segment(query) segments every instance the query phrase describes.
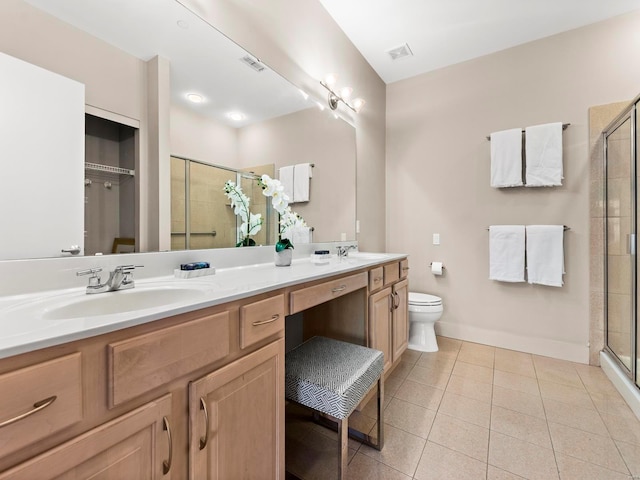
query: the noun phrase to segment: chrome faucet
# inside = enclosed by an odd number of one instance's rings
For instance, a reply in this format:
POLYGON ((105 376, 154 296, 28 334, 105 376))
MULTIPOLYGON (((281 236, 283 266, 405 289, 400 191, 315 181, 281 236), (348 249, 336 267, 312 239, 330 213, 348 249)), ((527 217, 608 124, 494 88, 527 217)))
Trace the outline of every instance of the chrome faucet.
POLYGON ((336 247, 338 251, 337 256, 338 254, 338 258, 347 258, 349 250, 353 249, 357 249, 357 245, 346 245, 342 246, 338 246, 336 247))
POLYGON ((108 280, 102 285, 101 278, 97 275, 103 270, 100 267, 83 270, 76 273, 77 276, 90 275, 89 279, 89 283, 86 289, 86 294, 93 294, 133 288, 135 284, 131 274, 134 269, 144 267, 141 265, 120 265, 110 272, 108 280))

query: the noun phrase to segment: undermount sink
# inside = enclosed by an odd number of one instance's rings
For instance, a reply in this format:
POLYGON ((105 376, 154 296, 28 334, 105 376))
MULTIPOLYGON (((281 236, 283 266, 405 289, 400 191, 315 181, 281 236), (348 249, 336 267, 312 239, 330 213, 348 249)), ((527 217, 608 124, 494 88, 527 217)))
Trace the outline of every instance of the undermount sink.
POLYGON ((43 310, 42 318, 50 320, 60 320, 132 312, 177 303, 197 301, 206 297, 206 291, 201 289, 167 286, 147 287, 89 295, 75 296, 58 303, 54 306, 47 307, 43 310))
POLYGON ((350 252, 347 258, 350 258, 364 260, 379 260, 387 258, 389 254, 381 253, 359 252, 350 252))

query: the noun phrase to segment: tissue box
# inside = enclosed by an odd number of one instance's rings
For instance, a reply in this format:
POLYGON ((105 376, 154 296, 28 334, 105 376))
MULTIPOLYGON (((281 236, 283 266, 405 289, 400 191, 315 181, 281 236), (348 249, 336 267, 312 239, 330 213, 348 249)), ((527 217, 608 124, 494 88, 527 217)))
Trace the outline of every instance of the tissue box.
POLYGON ((211 267, 207 268, 203 268, 194 270, 188 270, 174 269, 174 277, 179 278, 186 279, 205 276, 211 275, 215 275, 215 268, 211 267))

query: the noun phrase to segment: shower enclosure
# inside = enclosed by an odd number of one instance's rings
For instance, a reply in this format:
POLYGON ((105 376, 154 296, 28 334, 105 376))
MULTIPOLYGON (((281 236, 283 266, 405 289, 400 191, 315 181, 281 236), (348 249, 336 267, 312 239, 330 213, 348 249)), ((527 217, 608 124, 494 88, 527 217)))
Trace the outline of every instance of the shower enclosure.
POLYGON ((637 156, 637 149, 639 139, 637 109, 640 97, 613 121, 603 132, 605 182, 605 349, 616 361, 622 370, 636 385, 640 386, 639 368, 640 364, 638 346, 640 342, 638 324, 638 280, 637 233, 640 195, 638 177, 640 173, 637 156))

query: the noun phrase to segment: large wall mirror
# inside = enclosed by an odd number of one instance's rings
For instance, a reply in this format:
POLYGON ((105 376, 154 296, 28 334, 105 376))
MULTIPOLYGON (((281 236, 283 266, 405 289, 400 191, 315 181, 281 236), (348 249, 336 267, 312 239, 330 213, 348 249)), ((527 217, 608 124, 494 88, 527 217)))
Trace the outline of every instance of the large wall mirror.
MULTIPOLYGON (((355 127, 319 108, 316 102, 175 0, 3 0, 0 4, 0 52, 82 84, 85 90, 84 157, 76 166, 64 165, 55 175, 66 175, 83 184, 84 196, 80 198, 84 236, 81 254, 160 250, 186 248, 180 237, 179 201, 180 179, 186 163, 191 164, 191 182, 200 186, 191 192, 191 218, 198 217, 198 225, 190 228, 196 233, 217 232, 193 241, 191 248, 233 247, 238 225, 229 220, 228 201, 222 192, 221 180, 236 180, 246 173, 278 175, 282 168, 300 164, 313 164, 309 200, 291 205, 313 228, 313 241, 355 240, 356 158, 355 127), (153 134, 159 131, 169 150, 154 151, 153 134), (171 224, 171 229, 151 231, 157 224, 171 224), (157 236, 161 240, 147 243, 138 240, 157 236), (171 207, 153 210, 157 201, 171 207), (165 122, 168 126, 164 130, 157 125, 165 122), (155 211, 163 218, 153 219, 155 211), (210 167, 219 169, 214 176, 210 167)), ((65 245, 52 245, 49 253, 25 244, 19 255, 0 255, 0 259, 57 256, 65 245)), ((51 162, 51 158, 29 159, 29 176, 47 172, 46 182, 56 185, 50 168, 40 168, 39 162, 51 162)), ((43 199, 33 190, 32 201, 55 204, 65 192, 54 189, 43 199)), ((8 220, 38 224, 37 209, 31 209, 28 218, 18 215, 8 220)), ((29 181, 3 174, 0 183, 25 184, 29 181)), ((274 238, 267 228, 258 243, 272 243, 274 238)), ((248 183, 246 195, 257 197, 261 193, 248 183)), ((2 162, 25 162, 18 151, 18 158, 3 158, 2 162)), ((12 136, 11 121, 4 121, 6 136, 12 136)), ((31 139, 35 145, 39 140, 39 132, 33 130, 31 139)), ((5 224, 7 232, 15 231, 13 225, 5 224)), ((15 176, 25 176, 24 169, 15 176)), ((265 200, 255 198, 256 205, 265 200)))

